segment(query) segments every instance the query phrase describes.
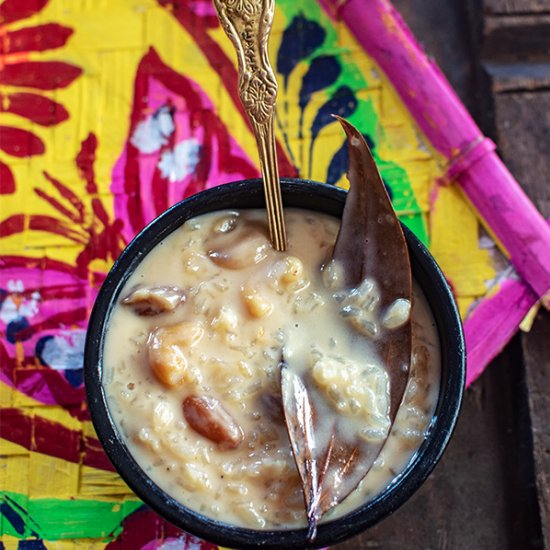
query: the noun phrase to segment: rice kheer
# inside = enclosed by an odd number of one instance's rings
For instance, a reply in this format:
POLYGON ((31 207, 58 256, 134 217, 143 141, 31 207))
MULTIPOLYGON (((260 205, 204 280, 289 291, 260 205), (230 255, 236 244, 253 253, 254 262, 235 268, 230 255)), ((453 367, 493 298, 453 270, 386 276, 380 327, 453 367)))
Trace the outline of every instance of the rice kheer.
POLYGON ((422 442, 429 428, 438 397, 440 359, 437 329, 420 288, 413 285, 411 371, 404 399, 390 432, 389 405, 389 377, 373 343, 382 332, 391 330, 408 318, 411 307, 406 300, 379 311, 376 281, 367 279, 352 291, 341 289, 339 266, 329 261, 341 221, 327 215, 291 208, 285 210, 289 247, 288 252, 276 252, 268 243, 263 210, 213 212, 187 221, 145 256, 126 284, 113 311, 105 340, 103 382, 111 413, 134 458, 158 486, 186 506, 209 517, 235 525, 255 529, 293 528, 307 525, 302 484, 296 468, 282 414, 278 372, 283 349, 286 362, 315 388, 315 409, 337 411, 342 420, 337 428, 372 441, 387 441, 367 477, 349 497, 323 517, 323 521, 347 513, 379 493, 403 470, 422 442))

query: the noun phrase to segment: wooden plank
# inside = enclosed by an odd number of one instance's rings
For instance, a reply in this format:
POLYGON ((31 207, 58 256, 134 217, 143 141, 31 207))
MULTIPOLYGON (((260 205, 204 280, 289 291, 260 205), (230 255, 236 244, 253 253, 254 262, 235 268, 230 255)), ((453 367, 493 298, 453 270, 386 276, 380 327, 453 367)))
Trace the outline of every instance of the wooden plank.
MULTIPOLYGON (((550 92, 537 93, 510 93, 497 95, 495 102, 497 131, 502 148, 502 152, 510 168, 522 184, 524 189, 535 202, 544 215, 550 215, 550 187, 547 182, 550 168, 550 92)), ((550 549, 550 430, 547 425, 550 414, 550 398, 548 391, 550 384, 550 314, 540 312, 531 332, 522 336, 522 345, 526 376, 526 384, 530 417, 529 443, 532 447, 531 463, 534 471, 538 500, 538 507, 544 547, 550 549)))
MULTIPOLYGON (((546 91, 520 93, 516 92, 498 94, 495 99, 495 120, 498 139, 504 159, 527 193, 545 216, 550 215, 550 187, 547 182, 550 168, 550 92, 546 91)), ((521 340, 525 367, 526 392, 528 400, 530 431, 524 436, 532 452, 525 458, 533 472, 538 500, 536 514, 540 518, 541 534, 540 547, 550 548, 550 431, 547 424, 550 413, 550 398, 547 391, 550 386, 550 314, 540 312, 530 333, 522 336, 521 340)), ((530 68, 526 65, 522 71, 515 68, 503 77, 502 70, 492 74, 496 81, 495 89, 521 89, 525 84, 530 68)), ((536 83, 550 83, 550 50, 546 49, 546 64, 538 66, 536 83)), ((549 89, 543 84, 540 88, 549 89)))
POLYGON ((540 92, 536 93, 509 93, 497 95, 495 99, 496 129, 499 148, 508 167, 530 197, 537 205, 545 218, 550 216, 550 189, 548 185, 548 176, 550 172, 550 92, 540 92))
POLYGON ((550 15, 523 15, 521 16, 490 16, 485 18, 483 29, 483 56, 492 60, 515 60, 523 62, 529 60, 542 60, 547 59, 550 48, 550 15))
POLYGON ((541 13, 550 12, 550 0, 484 0, 483 5, 485 12, 494 14, 501 13, 505 14, 516 13, 541 13))
POLYGON ((531 430, 533 441, 534 456, 533 457, 537 488, 540 517, 545 548, 550 548, 550 427, 548 421, 550 417, 550 395, 547 391, 550 387, 550 314, 542 311, 537 317, 534 327, 530 333, 523 335, 522 341, 529 393, 529 406, 532 426, 531 430))
POLYGON ((550 62, 515 62, 511 63, 491 62, 484 63, 484 68, 491 81, 493 93, 535 91, 550 90, 550 62))

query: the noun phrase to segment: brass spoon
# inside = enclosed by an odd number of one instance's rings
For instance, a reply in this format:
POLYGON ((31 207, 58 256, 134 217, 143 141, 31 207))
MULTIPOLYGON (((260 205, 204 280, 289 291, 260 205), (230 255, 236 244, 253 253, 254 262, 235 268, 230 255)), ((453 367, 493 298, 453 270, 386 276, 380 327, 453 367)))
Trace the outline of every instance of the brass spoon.
POLYGON ((257 142, 264 185, 271 243, 276 250, 285 251, 287 246, 280 185, 277 163, 273 122, 273 118, 278 85, 268 57, 267 43, 272 24, 274 12, 274 0, 214 0, 214 5, 223 28, 235 47, 237 53, 239 70, 239 93, 242 103, 251 123, 257 142))

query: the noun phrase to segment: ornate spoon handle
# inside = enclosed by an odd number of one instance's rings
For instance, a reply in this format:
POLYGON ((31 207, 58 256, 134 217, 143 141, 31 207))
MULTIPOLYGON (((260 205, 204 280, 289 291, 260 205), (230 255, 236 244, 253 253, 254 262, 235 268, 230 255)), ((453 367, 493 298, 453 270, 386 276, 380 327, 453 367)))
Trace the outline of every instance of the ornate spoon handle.
POLYGON ((271 243, 278 250, 285 250, 287 243, 283 214, 280 184, 277 164, 273 121, 274 109, 278 86, 275 76, 269 61, 267 45, 274 15, 274 0, 214 0, 214 4, 223 28, 235 47, 237 53, 239 69, 239 94, 245 110, 250 120, 257 142, 264 185, 271 243))

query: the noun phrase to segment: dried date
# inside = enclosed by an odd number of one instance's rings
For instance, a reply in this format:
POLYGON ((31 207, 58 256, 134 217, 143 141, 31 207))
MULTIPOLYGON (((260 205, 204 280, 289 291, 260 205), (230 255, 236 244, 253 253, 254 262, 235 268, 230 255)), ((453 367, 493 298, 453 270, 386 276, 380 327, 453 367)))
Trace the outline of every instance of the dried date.
POLYGON ((215 443, 222 449, 228 450, 236 448, 243 441, 243 431, 230 414, 226 411, 218 400, 209 396, 197 396, 193 395, 186 398, 183 403, 183 412, 184 416, 191 428, 204 437, 215 443))

